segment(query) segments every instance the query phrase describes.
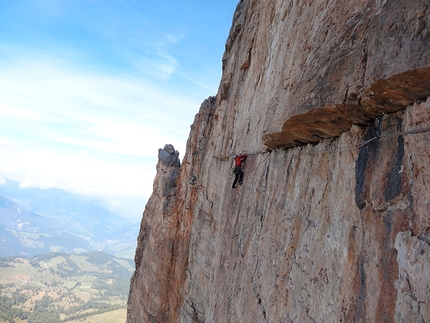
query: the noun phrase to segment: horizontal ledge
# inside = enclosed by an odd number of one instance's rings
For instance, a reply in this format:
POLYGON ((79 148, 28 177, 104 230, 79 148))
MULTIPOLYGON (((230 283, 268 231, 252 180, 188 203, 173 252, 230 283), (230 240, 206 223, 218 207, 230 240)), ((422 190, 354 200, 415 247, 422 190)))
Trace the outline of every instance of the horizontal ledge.
POLYGON ((379 116, 383 113, 390 113, 402 110, 415 102, 427 99, 430 95, 430 66, 421 68, 394 75, 386 79, 380 80, 376 82, 368 89, 363 92, 363 96, 354 100, 355 103, 339 104, 322 108, 317 108, 303 114, 294 116, 285 121, 280 132, 263 135, 263 142, 267 146, 267 150, 273 150, 279 148, 290 148, 311 143, 317 143, 323 139, 327 139, 340 136, 343 132, 348 131, 352 125, 365 125, 371 120, 379 116))

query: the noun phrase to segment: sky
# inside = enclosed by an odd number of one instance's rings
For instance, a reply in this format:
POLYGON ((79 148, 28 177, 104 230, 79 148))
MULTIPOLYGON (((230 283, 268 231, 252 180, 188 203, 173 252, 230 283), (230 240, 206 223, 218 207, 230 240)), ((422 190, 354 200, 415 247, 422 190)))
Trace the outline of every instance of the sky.
POLYGON ((216 94, 221 77, 221 61, 236 5, 238 0, 46 0, 0 0, 0 183, 6 179, 21 181, 22 187, 59 188, 74 193, 98 198, 113 210, 130 219, 138 221, 152 190, 158 151, 166 144, 173 144, 183 158, 191 125, 203 99, 216 94))

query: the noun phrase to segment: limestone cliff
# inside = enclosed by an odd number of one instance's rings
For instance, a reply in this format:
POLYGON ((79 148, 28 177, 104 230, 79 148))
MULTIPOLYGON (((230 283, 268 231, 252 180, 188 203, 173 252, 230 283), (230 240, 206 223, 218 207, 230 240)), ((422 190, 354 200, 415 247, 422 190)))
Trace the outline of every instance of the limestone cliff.
POLYGON ((217 95, 204 101, 192 125, 186 152, 181 165, 173 146, 160 148, 153 194, 144 210, 135 258, 136 270, 132 277, 126 322, 196 322, 430 322, 430 50, 430 6, 428 0, 334 0, 330 1, 240 0, 235 13, 223 60, 223 74, 217 95), (232 154, 247 153, 244 184, 232 190, 232 154))

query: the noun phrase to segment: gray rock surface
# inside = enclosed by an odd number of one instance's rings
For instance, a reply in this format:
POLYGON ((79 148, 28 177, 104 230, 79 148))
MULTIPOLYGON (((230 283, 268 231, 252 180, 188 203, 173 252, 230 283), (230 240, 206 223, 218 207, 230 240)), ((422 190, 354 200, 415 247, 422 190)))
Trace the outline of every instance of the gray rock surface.
POLYGON ((162 150, 157 169, 153 194, 145 207, 136 253, 136 270, 131 282, 127 322, 236 322, 430 322, 430 294, 428 265, 430 234, 430 102, 428 98, 430 58, 430 8, 427 0, 359 1, 325 1, 241 0, 235 13, 223 60, 223 74, 217 96, 203 102, 191 128, 184 159, 180 167, 171 158, 173 149, 162 150), (232 191, 232 154, 247 153, 244 184, 232 191), (376 118, 383 113, 381 138, 376 138, 376 118))

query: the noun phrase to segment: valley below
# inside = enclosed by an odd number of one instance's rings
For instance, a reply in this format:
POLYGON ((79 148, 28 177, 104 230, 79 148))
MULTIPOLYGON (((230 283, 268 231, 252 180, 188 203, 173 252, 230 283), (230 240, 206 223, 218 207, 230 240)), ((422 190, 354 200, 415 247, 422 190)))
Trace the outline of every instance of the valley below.
POLYGON ((134 263, 131 259, 119 258, 103 252, 95 251, 79 254, 70 254, 54 252, 36 256, 29 259, 17 257, 0 258, 0 323, 45 323, 76 322, 93 323, 98 322, 111 323, 124 322, 126 317, 126 306, 129 289, 130 278, 134 269, 134 263))

